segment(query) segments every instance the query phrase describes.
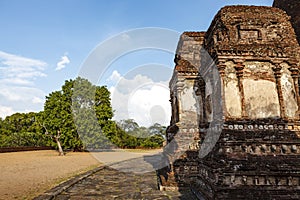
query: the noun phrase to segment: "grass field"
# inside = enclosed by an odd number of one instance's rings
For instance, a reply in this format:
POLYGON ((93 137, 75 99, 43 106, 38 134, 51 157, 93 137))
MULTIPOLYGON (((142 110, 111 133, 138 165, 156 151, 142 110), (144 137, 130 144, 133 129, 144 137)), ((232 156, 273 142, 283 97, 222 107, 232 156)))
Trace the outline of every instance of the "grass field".
POLYGON ((31 199, 58 184, 76 175, 101 165, 90 153, 83 153, 71 152, 64 156, 57 156, 57 151, 47 150, 44 151, 31 151, 25 152, 3 153, 0 154, 0 167, 1 171, 0 182, 0 199, 31 199))

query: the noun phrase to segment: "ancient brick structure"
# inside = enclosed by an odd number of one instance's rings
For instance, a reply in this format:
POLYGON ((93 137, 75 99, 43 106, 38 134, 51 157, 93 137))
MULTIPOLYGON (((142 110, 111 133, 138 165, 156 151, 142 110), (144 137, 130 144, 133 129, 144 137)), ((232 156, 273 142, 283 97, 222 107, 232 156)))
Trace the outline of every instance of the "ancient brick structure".
POLYGON ((197 176, 198 170, 198 163, 191 160, 192 154, 196 159, 199 149, 200 135, 199 131, 200 119, 199 121, 200 107, 196 105, 200 105, 199 98, 197 98, 199 89, 195 89, 195 85, 198 85, 200 78, 198 71, 200 64, 200 52, 204 40, 205 32, 186 32, 181 35, 178 45, 174 61, 176 65, 174 71, 174 72, 169 84, 170 90, 170 101, 172 108, 172 115, 170 125, 167 130, 167 135, 168 149, 165 151, 171 163, 170 169, 167 168, 160 170, 162 187, 170 190, 180 187, 185 187, 186 185, 183 177, 193 177, 197 176), (188 168, 190 169, 188 174, 186 174, 183 168, 188 168), (174 171, 178 172, 177 173, 175 178, 174 171), (170 173, 167 172, 171 169, 170 173), (167 154, 173 154, 170 156, 167 154))
MULTIPOLYGON (((174 126, 181 131, 190 132, 195 133, 195 136, 199 134, 199 124, 198 115, 199 111, 196 105, 200 103, 195 96, 197 96, 196 92, 194 88, 200 78, 198 72, 200 61, 200 50, 202 46, 205 33, 203 32, 185 32, 181 37, 178 45, 177 50, 176 56, 174 60, 176 65, 174 72, 169 84, 170 89, 171 93, 170 100, 172 107, 172 113, 171 124, 169 128, 171 130, 174 126)), ((197 141, 192 148, 198 148, 197 141)), ((173 137, 170 134, 169 139, 173 137)), ((172 130, 168 133, 172 134, 172 130)))
POLYGON ((173 76, 170 82, 172 113, 171 124, 167 131, 167 138, 169 143, 173 142, 177 144, 175 152, 187 151, 179 155, 176 161, 170 157, 170 168, 158 171, 163 189, 178 187, 190 187, 200 197, 206 199, 300 199, 300 125, 299 116, 300 104, 298 78, 299 74, 299 46, 292 26, 286 13, 278 8, 258 6, 226 6, 219 11, 213 20, 207 32, 185 32, 180 39, 175 60, 176 65, 173 76), (214 146, 202 157, 201 152, 208 140, 214 146), (222 129, 212 126, 217 120, 222 120, 222 129), (218 136, 215 145, 212 138, 218 136), (184 143, 185 139, 189 140, 189 146, 184 143), (212 70, 216 69, 217 73, 212 70))
POLYGON ((298 42, 300 43, 300 1, 298 0, 274 0, 273 6, 276 7, 280 8, 286 11, 289 16, 291 16, 291 19, 292 25, 295 30, 297 37, 298 42))

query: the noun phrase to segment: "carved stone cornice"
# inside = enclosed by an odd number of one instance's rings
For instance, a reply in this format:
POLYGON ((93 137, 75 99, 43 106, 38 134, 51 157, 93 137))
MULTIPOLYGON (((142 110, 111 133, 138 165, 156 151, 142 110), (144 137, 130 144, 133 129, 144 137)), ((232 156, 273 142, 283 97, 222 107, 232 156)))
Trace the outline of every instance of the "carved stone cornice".
POLYGON ((243 78, 243 71, 245 67, 246 66, 242 63, 245 61, 241 60, 234 60, 234 61, 236 64, 234 68, 236 69, 236 74, 238 79, 243 78))
POLYGON ((217 66, 221 77, 224 78, 225 76, 225 71, 226 67, 225 60, 222 60, 220 59, 216 61, 217 66))
POLYGON ((279 62, 272 62, 274 63, 274 67, 273 65, 272 69, 274 73, 275 78, 278 79, 281 77, 281 71, 282 67, 281 67, 279 62))
POLYGON ((293 77, 294 77, 298 78, 299 76, 299 67, 296 65, 298 64, 296 59, 292 59, 288 60, 288 63, 291 67, 290 66, 289 71, 291 71, 292 78, 293 77))

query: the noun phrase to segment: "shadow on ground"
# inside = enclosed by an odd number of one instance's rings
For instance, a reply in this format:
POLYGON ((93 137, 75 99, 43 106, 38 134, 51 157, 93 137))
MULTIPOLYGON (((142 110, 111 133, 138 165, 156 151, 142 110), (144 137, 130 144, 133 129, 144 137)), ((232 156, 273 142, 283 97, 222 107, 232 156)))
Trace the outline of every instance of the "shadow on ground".
POLYGON ((123 199, 137 199, 162 200, 166 199, 181 200, 191 200, 196 199, 190 190, 186 190, 181 188, 177 191, 160 191, 159 189, 158 180, 156 172, 157 167, 161 166, 161 154, 157 154, 155 155, 149 155, 131 159, 111 164, 108 166, 104 166, 90 172, 81 178, 74 178, 74 180, 69 180, 69 184, 63 184, 53 189, 36 198, 36 199, 57 199, 61 200, 70 199, 123 199))

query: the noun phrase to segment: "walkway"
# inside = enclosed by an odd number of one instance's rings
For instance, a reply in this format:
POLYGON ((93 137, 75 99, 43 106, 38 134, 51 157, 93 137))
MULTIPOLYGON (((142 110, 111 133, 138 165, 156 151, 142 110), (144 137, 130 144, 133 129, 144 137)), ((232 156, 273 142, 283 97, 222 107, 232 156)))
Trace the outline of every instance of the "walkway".
POLYGON ((43 195, 35 199, 37 200, 41 199, 70 200, 90 200, 99 199, 108 200, 112 199, 119 200, 141 199, 158 200, 192 200, 196 199, 190 190, 182 191, 158 191, 157 178, 154 170, 150 170, 145 173, 145 171, 138 173, 131 172, 133 171, 128 169, 134 166, 140 169, 150 169, 145 163, 140 161, 145 159, 145 157, 141 158, 135 158, 113 164, 111 164, 109 168, 108 166, 101 167, 82 176, 69 181, 70 183, 63 184, 47 192, 43 195))

